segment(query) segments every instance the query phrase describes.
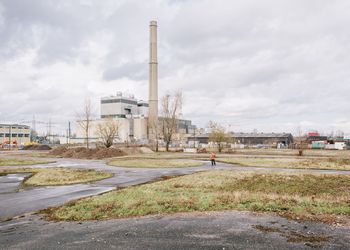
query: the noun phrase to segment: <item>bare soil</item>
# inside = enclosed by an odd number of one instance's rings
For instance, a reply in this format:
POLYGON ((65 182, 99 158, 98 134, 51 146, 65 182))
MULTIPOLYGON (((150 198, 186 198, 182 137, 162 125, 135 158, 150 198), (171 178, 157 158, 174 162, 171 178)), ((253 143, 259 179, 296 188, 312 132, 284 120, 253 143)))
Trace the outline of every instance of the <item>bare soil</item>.
POLYGON ((101 159, 105 158, 118 157, 127 155, 128 154, 121 149, 115 148, 99 148, 89 149, 81 147, 76 148, 58 147, 50 151, 49 155, 55 156, 58 157, 69 158, 90 159, 101 159))
POLYGON ((23 148, 25 150, 51 150, 51 147, 47 145, 28 145, 23 148))
POLYGON ((84 147, 69 148, 64 146, 60 146, 51 150, 48 155, 51 156, 66 158, 89 159, 101 159, 108 158, 125 156, 130 155, 135 155, 150 154, 154 152, 148 148, 144 147, 122 147, 100 148, 90 148, 88 149, 84 147))

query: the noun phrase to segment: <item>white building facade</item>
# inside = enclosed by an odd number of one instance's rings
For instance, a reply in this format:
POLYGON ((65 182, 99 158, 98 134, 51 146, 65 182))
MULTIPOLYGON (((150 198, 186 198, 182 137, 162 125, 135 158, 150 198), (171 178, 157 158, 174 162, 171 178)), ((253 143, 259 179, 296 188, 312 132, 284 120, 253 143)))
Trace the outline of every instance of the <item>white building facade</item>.
POLYGON ((0 142, 1 146, 5 146, 5 144, 10 144, 14 146, 24 145, 25 144, 30 142, 30 139, 31 131, 30 127, 26 125, 16 124, 0 124, 0 142))

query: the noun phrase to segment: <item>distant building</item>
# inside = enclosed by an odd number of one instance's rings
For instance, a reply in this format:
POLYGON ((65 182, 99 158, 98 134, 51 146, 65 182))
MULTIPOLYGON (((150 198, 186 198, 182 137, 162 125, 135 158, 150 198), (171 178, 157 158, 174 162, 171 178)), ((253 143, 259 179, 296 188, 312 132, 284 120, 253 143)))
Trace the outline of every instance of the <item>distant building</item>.
POLYGON ((127 118, 128 116, 137 117, 148 117, 148 112, 149 106, 147 102, 142 100, 137 100, 132 96, 125 96, 119 91, 116 96, 103 97, 100 102, 101 106, 101 118, 127 118))
MULTIPOLYGON (((97 130, 98 124, 102 123, 107 119, 112 119, 118 122, 119 127, 118 130, 118 134, 115 139, 115 142, 127 142, 148 143, 149 130, 148 117, 149 107, 148 102, 141 100, 137 100, 133 95, 126 95, 119 92, 115 96, 103 97, 100 101, 100 119, 92 120, 89 135, 90 142, 98 141, 99 138, 97 130)), ((186 135, 194 133, 195 127, 190 120, 178 119, 177 122, 177 127, 173 137, 174 141, 180 142, 184 143, 186 135)), ((86 139, 85 132, 77 125, 76 137, 71 139, 71 143, 84 142, 86 139)), ((163 123, 163 118, 158 116, 159 139, 163 139, 161 134, 163 123)))
MULTIPOLYGON (((278 145, 283 145, 286 147, 293 143, 293 137, 291 133, 230 133, 232 138, 232 142, 238 144, 249 146, 261 146, 274 147, 278 147, 278 145)), ((188 137, 188 141, 196 141, 201 144, 209 144, 209 138, 210 134, 208 133, 206 134, 201 134, 196 136, 192 136, 188 137)))
POLYGON ((0 124, 0 143, 4 148, 5 146, 10 144, 20 146, 18 145, 23 145, 30 142, 30 137, 31 131, 30 127, 26 125, 16 124, 0 124))
POLYGON ((323 141, 327 142, 328 138, 327 136, 322 136, 317 132, 309 132, 307 135, 306 140, 308 144, 312 144, 312 142, 316 142, 323 141))

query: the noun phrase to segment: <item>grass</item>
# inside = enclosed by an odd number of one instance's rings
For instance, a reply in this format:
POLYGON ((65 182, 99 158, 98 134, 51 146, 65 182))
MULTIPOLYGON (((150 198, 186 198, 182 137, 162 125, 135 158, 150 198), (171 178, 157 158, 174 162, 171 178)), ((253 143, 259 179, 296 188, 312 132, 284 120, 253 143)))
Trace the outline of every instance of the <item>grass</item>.
POLYGON ((42 160, 25 159, 13 158, 0 158, 0 166, 15 166, 30 165, 41 164, 52 163, 52 161, 42 160))
POLYGON ((191 160, 166 159, 139 159, 133 158, 135 159, 129 159, 125 158, 123 159, 115 159, 109 162, 108 161, 108 165, 121 167, 134 168, 178 168, 191 167, 195 167, 203 165, 203 163, 197 161, 191 160))
POLYGON ((302 218, 325 221, 334 219, 338 215, 350 216, 350 177, 343 175, 281 174, 257 174, 250 172, 236 172, 225 170, 219 171, 208 171, 162 181, 110 192, 105 194, 72 202, 60 207, 46 210, 46 214, 49 219, 60 220, 96 220, 137 216, 183 212, 202 211, 241 210, 278 212, 276 213, 294 218, 302 218))
POLYGON ((283 168, 311 169, 320 169, 343 170, 350 170, 350 159, 342 158, 288 158, 284 157, 274 158, 250 157, 234 157, 228 158, 218 158, 217 161, 225 163, 236 164, 246 166, 262 167, 283 168))
POLYGON ((27 186, 37 186, 60 185, 64 185, 91 182, 111 177, 113 176, 113 174, 99 171, 91 170, 83 170, 63 168, 19 168, 17 169, 0 169, 0 175, 8 174, 13 173, 33 173, 33 175, 26 179, 23 184, 27 186))

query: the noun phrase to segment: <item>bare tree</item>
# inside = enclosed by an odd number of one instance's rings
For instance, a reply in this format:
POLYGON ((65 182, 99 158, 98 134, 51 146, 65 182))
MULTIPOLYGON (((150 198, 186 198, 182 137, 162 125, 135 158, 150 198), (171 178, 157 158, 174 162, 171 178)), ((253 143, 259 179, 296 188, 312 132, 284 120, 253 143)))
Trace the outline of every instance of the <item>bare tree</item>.
POLYGON ((181 91, 177 91, 171 96, 172 95, 167 95, 162 98, 161 103, 161 112, 162 118, 161 116, 162 128, 162 133, 166 146, 166 151, 169 151, 169 146, 172 140, 173 136, 177 131, 177 121, 181 112, 182 105, 183 99, 182 93, 181 91))
POLYGON ((221 152, 223 148, 224 144, 229 143, 232 141, 230 134, 226 133, 226 131, 224 127, 217 123, 212 121, 210 121, 209 124, 209 128, 211 128, 211 132, 209 135, 209 141, 216 143, 218 145, 218 149, 220 153, 221 152))
POLYGON ((159 130, 159 120, 151 122, 148 124, 149 134, 153 136, 152 137, 153 139, 151 140, 153 147, 157 153, 159 149, 159 139, 160 135, 159 130))
POLYGON ((297 136, 295 139, 296 144, 298 151, 298 156, 303 156, 304 152, 304 151, 307 147, 306 135, 305 137, 303 134, 303 132, 300 126, 298 126, 296 130, 297 136))
POLYGON ((108 118, 110 119, 107 119, 97 125, 97 133, 100 138, 101 138, 102 142, 106 148, 108 148, 112 146, 115 138, 118 135, 119 125, 118 121, 112 119, 112 118, 108 118))
POLYGON ((83 109, 80 113, 77 113, 77 123, 84 132, 85 137, 86 147, 89 148, 89 136, 91 125, 92 120, 93 116, 92 111, 91 101, 88 97, 85 101, 83 109))

